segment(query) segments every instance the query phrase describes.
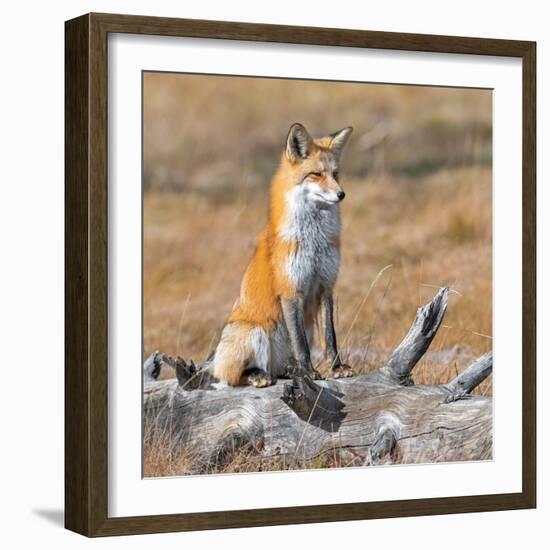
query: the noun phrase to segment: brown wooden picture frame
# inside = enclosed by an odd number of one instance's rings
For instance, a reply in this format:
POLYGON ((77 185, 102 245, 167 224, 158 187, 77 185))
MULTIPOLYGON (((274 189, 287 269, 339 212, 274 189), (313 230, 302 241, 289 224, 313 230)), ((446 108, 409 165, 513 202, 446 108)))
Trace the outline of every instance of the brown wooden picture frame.
POLYGON ((88 14, 65 22, 65 72, 66 84, 65 107, 65 290, 65 527, 87 536, 100 536, 322 522, 532 508, 536 506, 536 127, 536 46, 535 42, 351 30, 103 14, 88 14), (108 365, 107 330, 108 321, 107 106, 107 39, 109 33, 123 33, 252 41, 514 57, 522 59, 523 85, 522 191, 523 195, 523 254, 522 491, 517 493, 292 507, 130 517, 108 517, 108 418, 107 395, 108 365))

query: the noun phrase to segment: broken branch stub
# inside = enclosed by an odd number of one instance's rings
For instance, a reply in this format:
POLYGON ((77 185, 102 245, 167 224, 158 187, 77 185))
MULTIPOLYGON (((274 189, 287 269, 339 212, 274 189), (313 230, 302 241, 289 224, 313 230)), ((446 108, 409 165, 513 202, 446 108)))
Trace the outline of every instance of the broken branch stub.
POLYGON ((412 384, 411 372, 430 345, 442 322, 447 308, 448 300, 448 288, 441 288, 431 302, 420 307, 417 311, 415 319, 407 334, 398 347, 394 350, 384 368, 387 373, 402 385, 408 385, 412 384))
POLYGON ((447 398, 447 402, 455 401, 464 397, 467 395, 492 373, 493 361, 493 356, 492 352, 487 352, 473 363, 454 379, 445 386, 449 393, 447 398))

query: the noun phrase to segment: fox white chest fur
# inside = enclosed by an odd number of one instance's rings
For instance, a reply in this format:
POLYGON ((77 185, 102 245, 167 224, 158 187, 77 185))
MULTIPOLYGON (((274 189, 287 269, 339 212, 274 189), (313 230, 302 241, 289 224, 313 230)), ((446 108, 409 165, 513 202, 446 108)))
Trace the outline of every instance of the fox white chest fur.
POLYGON ((332 287, 338 274, 340 260, 338 248, 336 242, 340 233, 340 209, 339 204, 327 205, 321 208, 310 199, 307 191, 299 186, 288 193, 286 198, 288 205, 288 218, 281 230, 281 238, 298 243, 295 252, 288 257, 286 269, 289 278, 298 290, 303 293, 306 304, 315 298, 322 288, 332 287))
MULTIPOLYGON (((288 256, 285 267, 288 277, 298 292, 304 295, 304 313, 317 310, 323 289, 332 288, 336 280, 339 269, 340 257, 336 241, 340 233, 340 211, 338 203, 321 208, 307 197, 302 188, 297 187, 287 194, 288 217, 280 232, 280 238, 297 244, 293 253, 288 256)), ((270 336, 270 371, 275 376, 280 376, 292 355, 288 329, 283 321, 270 336)), ((306 327, 308 345, 312 345, 313 335, 313 324, 306 327)))

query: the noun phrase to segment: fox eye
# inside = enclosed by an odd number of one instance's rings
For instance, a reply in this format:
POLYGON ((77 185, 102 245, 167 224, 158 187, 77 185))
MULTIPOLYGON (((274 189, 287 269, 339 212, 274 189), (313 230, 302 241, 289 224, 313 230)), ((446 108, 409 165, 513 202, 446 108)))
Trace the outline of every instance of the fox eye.
POLYGON ((333 178, 336 180, 338 180, 339 176, 339 172, 338 171, 334 171, 333 174, 333 178))
POLYGON ((311 172, 310 171, 309 176, 320 177, 322 176, 322 173, 320 172, 311 172))

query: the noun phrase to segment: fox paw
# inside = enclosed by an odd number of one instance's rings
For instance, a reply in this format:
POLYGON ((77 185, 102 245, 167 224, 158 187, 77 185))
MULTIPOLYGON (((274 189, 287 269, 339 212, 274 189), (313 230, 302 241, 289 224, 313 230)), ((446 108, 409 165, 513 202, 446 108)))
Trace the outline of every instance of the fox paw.
POLYGON ((305 375, 313 380, 323 380, 324 378, 321 373, 317 370, 313 368, 311 370, 307 370, 305 375))
POLYGON ((345 378, 354 376, 354 373, 352 369, 349 365, 344 364, 340 364, 333 368, 332 369, 332 374, 333 378, 345 378))
POLYGON ((303 367, 292 361, 287 366, 285 372, 285 377, 291 378, 296 377, 307 377, 313 380, 320 380, 324 378, 321 373, 312 367, 308 368, 303 367))
POLYGON ((271 376, 266 372, 256 371, 248 375, 248 382, 249 384, 258 388, 269 387, 273 382, 271 376))

